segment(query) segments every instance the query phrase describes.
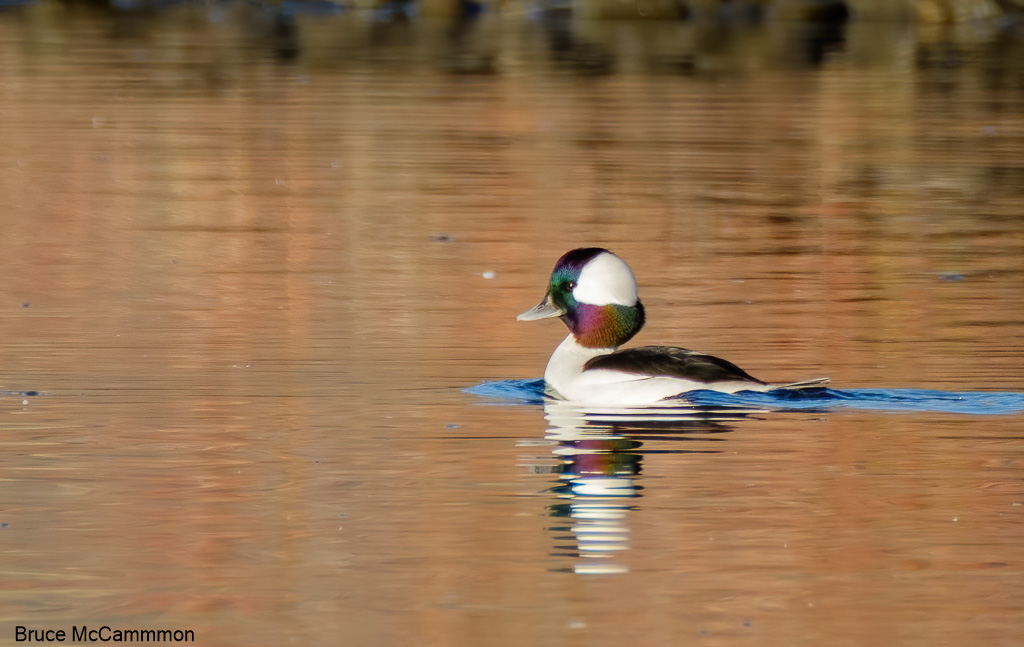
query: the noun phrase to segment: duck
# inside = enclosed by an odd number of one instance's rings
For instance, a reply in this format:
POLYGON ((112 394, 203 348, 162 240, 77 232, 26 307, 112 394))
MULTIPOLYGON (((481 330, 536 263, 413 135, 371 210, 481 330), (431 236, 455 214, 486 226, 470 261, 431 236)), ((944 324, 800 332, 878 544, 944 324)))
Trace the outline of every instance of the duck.
POLYGON ((613 407, 650 405, 683 397, 691 391, 709 390, 732 394, 742 391, 766 392, 803 390, 824 387, 831 380, 826 377, 786 383, 768 383, 752 376, 732 362, 693 350, 671 346, 645 346, 619 349, 640 331, 645 322, 645 309, 639 298, 635 276, 627 263, 607 249, 595 247, 573 249, 560 257, 552 271, 545 296, 538 305, 518 315, 519 321, 530 321, 559 317, 569 329, 569 334, 552 353, 544 372, 545 394, 551 398, 583 404, 613 407))

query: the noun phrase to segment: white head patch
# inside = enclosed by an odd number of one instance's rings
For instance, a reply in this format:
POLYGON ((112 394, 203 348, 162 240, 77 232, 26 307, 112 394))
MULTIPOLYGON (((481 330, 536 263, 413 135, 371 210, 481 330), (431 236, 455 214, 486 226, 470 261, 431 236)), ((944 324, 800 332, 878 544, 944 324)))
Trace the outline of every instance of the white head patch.
POLYGON ((638 298, 636 282, 633 273, 627 264, 618 257, 608 252, 604 252, 591 259, 581 270, 576 286, 572 292, 577 302, 593 305, 602 305, 615 304, 627 306, 636 305, 638 298))

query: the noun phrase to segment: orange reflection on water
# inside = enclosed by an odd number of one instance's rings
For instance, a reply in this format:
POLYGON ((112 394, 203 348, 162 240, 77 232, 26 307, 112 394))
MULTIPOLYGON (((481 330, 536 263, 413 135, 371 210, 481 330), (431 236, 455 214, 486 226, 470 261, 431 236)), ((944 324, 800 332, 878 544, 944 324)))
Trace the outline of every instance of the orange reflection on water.
POLYGON ((714 432, 627 430, 625 447, 599 448, 581 473, 625 476, 636 493, 613 528, 621 543, 596 545, 552 515, 570 473, 539 407, 488 407, 460 390, 486 379, 537 377, 564 331, 559 323, 518 326, 513 316, 538 300, 554 260, 569 247, 594 243, 613 248, 635 268, 650 321, 640 343, 677 343, 727 357, 767 380, 828 373, 839 386, 1022 391, 1021 143, 1019 43, 1005 34, 936 34, 854 23, 818 69, 794 63, 793 24, 718 30, 696 23, 578 26, 569 42, 529 21, 481 22, 454 59, 437 24, 365 25, 354 14, 296 20, 294 61, 276 59, 260 13, 219 17, 180 7, 156 23, 61 5, 36 5, 0 16, 5 119, 0 120, 0 219, 6 242, 0 261, 0 388, 44 395, 0 398, 6 469, 3 483, 6 623, 192 628, 203 644, 460 644, 961 645, 1014 643, 1023 635, 1019 543, 1022 506, 1019 417, 871 412, 765 413, 733 420, 714 432), (583 577, 574 564, 615 550, 608 573, 583 577), (934 61, 948 45, 964 54, 958 67, 934 61), (477 60, 494 69, 455 69, 477 60))

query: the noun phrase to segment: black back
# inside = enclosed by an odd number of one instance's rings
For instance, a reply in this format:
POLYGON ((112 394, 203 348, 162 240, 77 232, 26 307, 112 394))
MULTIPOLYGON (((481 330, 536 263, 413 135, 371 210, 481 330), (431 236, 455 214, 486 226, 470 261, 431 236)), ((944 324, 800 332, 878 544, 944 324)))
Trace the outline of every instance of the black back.
POLYGON ((660 346, 647 346, 622 350, 592 358, 584 366, 584 370, 600 369, 611 370, 647 376, 674 377, 686 379, 707 384, 728 381, 747 381, 758 384, 765 384, 729 361, 683 348, 660 346))

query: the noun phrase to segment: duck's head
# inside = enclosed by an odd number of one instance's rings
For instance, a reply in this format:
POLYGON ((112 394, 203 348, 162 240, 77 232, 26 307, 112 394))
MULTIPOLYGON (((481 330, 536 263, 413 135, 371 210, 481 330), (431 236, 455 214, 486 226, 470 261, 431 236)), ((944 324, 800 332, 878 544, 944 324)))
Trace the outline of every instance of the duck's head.
POLYGON ((580 345, 593 348, 614 348, 626 342, 638 332, 644 323, 644 309, 638 298, 636 282, 629 265, 604 248, 580 248, 568 252, 559 259, 552 273, 545 297, 537 306, 519 315, 517 320, 528 321, 560 316, 580 345))

